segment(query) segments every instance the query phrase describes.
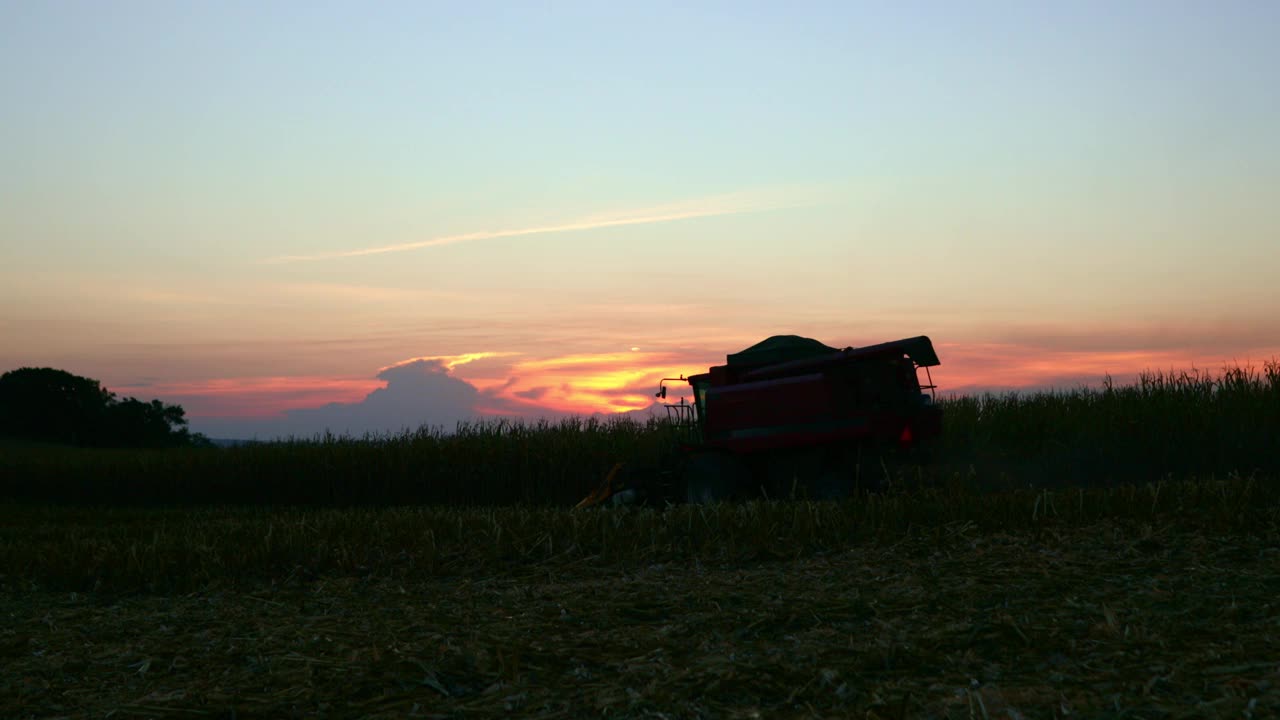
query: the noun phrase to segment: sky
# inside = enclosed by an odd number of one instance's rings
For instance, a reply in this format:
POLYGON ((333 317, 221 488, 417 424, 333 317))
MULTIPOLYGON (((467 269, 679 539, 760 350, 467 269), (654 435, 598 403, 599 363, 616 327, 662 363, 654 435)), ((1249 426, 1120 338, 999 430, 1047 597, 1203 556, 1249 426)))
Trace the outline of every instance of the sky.
POLYGON ((800 334, 840 348, 929 334, 943 363, 932 375, 944 392, 1079 386, 1148 369, 1208 368, 1280 358, 1280 82, 1280 3, 1231 1, 652 3, 0 2, 0 370, 48 365, 100 380, 117 394, 183 404, 194 428, 216 437, 379 430, 497 416, 530 418, 646 409, 661 377, 699 372, 771 334, 800 334))

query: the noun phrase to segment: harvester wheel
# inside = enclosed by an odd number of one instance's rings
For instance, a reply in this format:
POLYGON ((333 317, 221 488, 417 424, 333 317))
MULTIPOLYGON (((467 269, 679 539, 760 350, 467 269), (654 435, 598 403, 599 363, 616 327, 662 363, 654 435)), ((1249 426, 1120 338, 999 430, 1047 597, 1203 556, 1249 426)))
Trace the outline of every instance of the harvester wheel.
POLYGON ((729 455, 715 452, 699 452, 690 456, 684 465, 682 473, 686 492, 686 501, 691 504, 706 504, 733 499, 739 490, 739 485, 744 469, 741 462, 729 455))
POLYGON ((790 499, 813 498, 816 484, 824 470, 824 459, 822 449, 805 448, 771 452, 760 455, 765 473, 763 495, 772 499, 790 499))

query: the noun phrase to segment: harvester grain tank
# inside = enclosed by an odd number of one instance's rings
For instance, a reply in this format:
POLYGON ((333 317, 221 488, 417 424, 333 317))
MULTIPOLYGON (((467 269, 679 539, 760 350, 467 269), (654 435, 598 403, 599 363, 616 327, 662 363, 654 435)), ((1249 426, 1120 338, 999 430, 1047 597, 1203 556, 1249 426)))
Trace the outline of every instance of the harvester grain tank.
POLYGON ((810 338, 780 334, 726 357, 726 363, 689 377, 667 378, 661 382, 656 397, 667 398, 669 381, 689 383, 693 401, 667 404, 670 419, 684 434, 684 441, 665 467, 649 472, 627 472, 616 466, 604 484, 579 504, 587 507, 615 497, 670 502, 704 502, 755 496, 833 498, 848 495, 860 486, 873 487, 882 476, 873 471, 888 453, 908 452, 940 435, 942 413, 936 402, 929 368, 941 364, 928 337, 920 336, 862 347, 833 348, 810 338))

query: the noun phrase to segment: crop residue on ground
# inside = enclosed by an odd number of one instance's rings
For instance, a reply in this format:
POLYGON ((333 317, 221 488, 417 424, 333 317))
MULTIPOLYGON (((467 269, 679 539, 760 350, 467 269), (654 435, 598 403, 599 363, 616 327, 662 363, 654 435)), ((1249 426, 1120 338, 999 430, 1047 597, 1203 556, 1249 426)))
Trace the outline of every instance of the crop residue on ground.
POLYGON ((477 716, 999 718, 1066 717, 1266 717, 1280 714, 1280 657, 1277 653, 1280 548, 1274 532, 1209 533, 1125 521, 1048 531, 980 532, 967 525, 788 560, 709 563, 693 560, 599 567, 589 558, 533 563, 522 568, 451 576, 286 578, 237 588, 186 593, 106 595, 12 588, 2 596, 0 715, 7 717, 471 717, 477 716))

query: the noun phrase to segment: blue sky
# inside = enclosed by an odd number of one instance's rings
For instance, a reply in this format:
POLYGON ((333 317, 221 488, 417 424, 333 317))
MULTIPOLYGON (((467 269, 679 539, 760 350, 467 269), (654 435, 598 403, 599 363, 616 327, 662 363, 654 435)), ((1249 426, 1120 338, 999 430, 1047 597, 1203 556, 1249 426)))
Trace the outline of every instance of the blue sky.
MULTIPOLYGON (((801 332, 841 346, 927 332, 961 358, 978 346, 1057 365, 1034 380, 1095 373, 1100 353, 1114 353, 1117 374, 1147 363, 1184 364, 1266 357, 1280 345, 1273 276, 1280 263, 1279 4, 1264 2, 646 4, 406 3, 54 3, 0 3, 0 328, 3 366, 49 365, 182 399, 197 416, 204 401, 192 388, 241 388, 245 397, 277 384, 318 388, 357 387, 338 401, 377 387, 378 371, 413 358, 493 352, 509 360, 461 364, 450 371, 483 390, 500 387, 533 363, 642 349, 651 374, 695 369, 772 333, 801 332)), ((996 384, 976 359, 957 368, 956 384, 996 384)), ((588 408, 582 395, 566 390, 558 408, 588 408)))

